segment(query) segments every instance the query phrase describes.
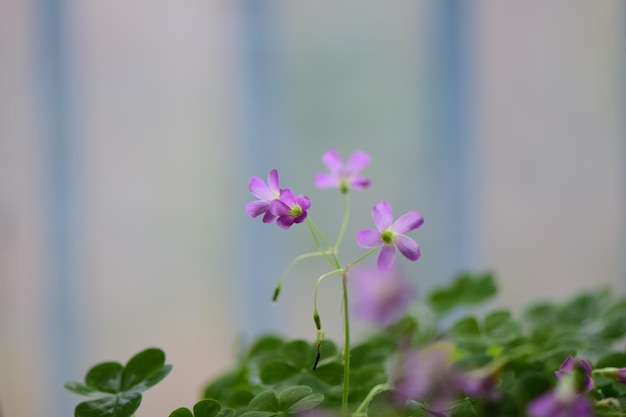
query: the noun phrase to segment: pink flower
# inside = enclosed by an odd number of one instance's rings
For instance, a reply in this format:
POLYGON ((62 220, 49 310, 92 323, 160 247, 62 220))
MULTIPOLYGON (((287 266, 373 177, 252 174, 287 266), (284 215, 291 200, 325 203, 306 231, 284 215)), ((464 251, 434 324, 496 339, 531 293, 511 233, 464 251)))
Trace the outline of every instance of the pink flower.
POLYGON ((358 151, 352 154, 345 165, 343 163, 338 152, 332 148, 323 155, 322 160, 330 172, 328 173, 318 173, 315 177, 315 183, 317 187, 321 189, 330 188, 340 188, 342 192, 346 193, 349 189, 362 190, 370 185, 370 180, 359 176, 360 171, 370 163, 371 159, 369 155, 361 151, 358 151))
POLYGON ((372 248, 383 245, 378 257, 377 264, 378 268, 382 270, 387 270, 392 266, 395 260, 395 247, 397 246, 401 253, 407 258, 412 261, 418 260, 420 256, 420 250, 418 244, 412 239, 403 234, 421 226, 424 221, 422 216, 418 213, 413 211, 405 214, 400 217, 394 222, 392 209, 387 201, 381 201, 372 208, 372 217, 377 230, 373 230, 369 229, 360 231, 357 235, 356 239, 359 246, 367 248, 372 248))
POLYGON ((270 205, 270 210, 273 215, 277 217, 276 221, 278 226, 284 229, 287 229, 295 223, 302 223, 307 217, 307 211, 311 205, 309 198, 305 195, 293 196, 293 192, 289 189, 280 189, 280 198, 272 201, 270 205))
POLYGON ((567 374, 575 374, 577 377, 577 381, 580 381, 580 386, 581 392, 586 393, 592 389, 594 385, 593 379, 591 378, 592 368, 588 361, 582 359, 576 360, 570 354, 560 366, 558 371, 553 372, 560 379, 567 374))
POLYGON ((255 218, 264 213, 263 222, 266 223, 272 223, 276 216, 270 212, 270 205, 272 201, 280 198, 279 178, 277 169, 273 169, 269 174, 267 184, 257 177, 252 177, 249 182, 249 190, 255 197, 259 198, 259 200, 248 203, 245 208, 250 217, 255 218))
POLYGON ((553 389, 542 395, 531 402, 527 408, 527 412, 530 417, 596 417, 591 402, 585 395, 579 393, 570 393, 566 395, 561 394, 557 389, 553 389))
POLYGON ((380 271, 374 268, 357 268, 353 268, 348 281, 354 291, 353 301, 351 307, 356 317, 372 321, 381 326, 386 326, 397 320, 406 310, 416 295, 414 287, 396 270, 380 271))

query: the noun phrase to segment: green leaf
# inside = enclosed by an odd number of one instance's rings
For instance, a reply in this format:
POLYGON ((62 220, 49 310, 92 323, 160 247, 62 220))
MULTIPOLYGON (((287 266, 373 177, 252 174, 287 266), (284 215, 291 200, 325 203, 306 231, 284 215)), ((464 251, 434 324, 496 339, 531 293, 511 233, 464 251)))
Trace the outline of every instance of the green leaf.
POLYGON ((324 395, 320 393, 312 393, 302 398, 287 409, 285 411, 290 414, 296 414, 306 410, 309 410, 317 406, 322 403, 324 399, 324 395))
POLYGON ((258 411, 254 410, 256 411, 248 411, 242 414, 240 417, 271 417, 276 415, 276 413, 274 412, 262 411, 258 411))
POLYGON ((307 368, 311 367, 315 359, 315 352, 313 347, 310 343, 303 340, 296 340, 288 343, 284 346, 283 351, 285 360, 296 367, 301 368, 307 368))
POLYGON ((215 417, 220 411, 222 407, 218 401, 211 399, 207 399, 199 401, 195 404, 193 408, 194 412, 194 417, 215 417))
POLYGON ((130 391, 138 392, 142 392, 155 385, 167 376, 172 369, 172 365, 165 365, 155 373, 146 379, 142 381, 133 387, 130 391))
POLYGON ((480 336, 480 330, 479 325, 475 317, 469 316, 463 318, 459 320, 453 324, 449 331, 450 335, 454 337, 476 337, 480 336))
POLYGON ((320 351, 320 360, 323 361, 324 359, 331 358, 337 355, 338 349, 336 344, 330 340, 324 340, 322 343, 320 351))
MULTIPOLYGON (((157 348, 149 348, 137 354, 130 359, 123 370, 121 387, 122 391, 125 391, 158 372, 163 366, 165 362, 165 355, 163 351, 157 348)), ((161 379, 167 375, 166 372, 161 379)))
POLYGON ((508 310, 496 310, 487 315, 484 320, 485 326, 485 330, 490 337, 503 341, 509 341, 522 334, 522 325, 512 319, 511 314, 508 310))
POLYGON ((278 412, 280 411, 278 400, 274 391, 270 390, 263 392, 259 394, 250 401, 248 408, 251 410, 257 411, 278 412))
POLYGON ((127 395, 121 395, 109 396, 95 400, 79 403, 75 409, 75 417, 128 417, 132 416, 139 406, 141 402, 141 394, 127 395))
POLYGON ((300 370, 280 360, 276 360, 269 363, 262 368, 260 373, 260 377, 263 383, 267 384, 272 385, 285 380, 300 372, 300 370))
POLYGON ((116 393, 120 391, 122 377, 123 367, 120 363, 114 362, 105 362, 96 365, 89 370, 85 378, 86 385, 107 393, 116 393))
POLYGON ((444 313, 458 307, 479 304, 493 297, 496 293, 497 289, 492 275, 488 273, 480 276, 475 276, 468 274, 464 274, 457 277, 451 286, 433 291, 428 298, 429 303, 435 312, 440 313, 444 313))
POLYGON ((233 405, 226 402, 236 388, 241 387, 247 387, 248 385, 249 370, 245 365, 240 368, 237 368, 224 374, 213 381, 204 389, 203 394, 204 398, 213 398, 218 400, 225 404, 233 405))
POLYGON ((175 410, 171 413, 170 413, 169 417, 194 417, 192 413, 188 408, 182 407, 175 410))
POLYGON ((67 382, 64 384, 64 388, 72 392, 80 395, 89 396, 102 396, 107 394, 101 391, 96 390, 84 384, 77 382, 67 382))
MULTIPOLYGON (((77 405, 75 412, 75 417, 127 417, 132 415, 139 406, 142 398, 141 392, 162 380, 171 371, 171 365, 163 365, 165 358, 164 353, 160 349, 151 348, 139 353, 129 360, 126 368, 116 362, 104 362, 96 365, 87 372, 84 384, 76 382, 68 382, 63 386, 70 391, 81 395, 102 397, 95 400, 83 402, 77 405)), ((175 411, 183 417, 185 411, 175 411)))
POLYGON ((540 325, 550 325, 558 322, 559 318, 559 312, 558 308, 555 304, 547 302, 540 302, 534 304, 527 308, 523 314, 524 319, 537 326, 540 325))
POLYGON ((275 357, 280 354, 282 346, 284 345, 283 339, 277 336, 273 335, 266 335, 256 340, 250 348, 246 357, 250 360, 257 361, 262 359, 266 357, 275 357))
POLYGON ((301 399, 305 397, 313 391, 311 387, 305 386, 294 386, 285 389, 280 393, 278 398, 281 411, 282 410, 286 410, 301 399))
POLYGON ((235 415, 235 410, 228 408, 224 409, 222 409, 217 415, 216 417, 234 417, 235 415))
POLYGON ((311 372, 314 377, 320 380, 329 385, 334 385, 341 384, 343 380, 343 365, 337 362, 330 362, 323 365, 317 367, 316 370, 311 372))
POLYGON ((618 368, 626 367, 626 353, 618 352, 614 352, 606 355, 599 359, 593 368, 617 367, 618 368))

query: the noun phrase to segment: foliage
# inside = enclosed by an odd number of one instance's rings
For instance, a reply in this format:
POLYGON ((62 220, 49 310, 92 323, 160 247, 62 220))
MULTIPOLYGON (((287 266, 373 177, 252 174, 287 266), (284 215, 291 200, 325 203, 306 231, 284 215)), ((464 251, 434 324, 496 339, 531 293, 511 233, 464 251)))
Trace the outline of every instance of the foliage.
MULTIPOLYGON (((490 369, 498 375, 497 388, 501 395, 497 400, 469 396, 457 398, 448 414, 454 417, 479 416, 522 417, 531 401, 558 384, 554 372, 568 355, 589 359, 594 369, 626 367, 623 339, 626 334, 626 299, 615 297, 610 291, 600 290, 582 293, 562 302, 542 301, 532 304, 518 316, 503 308, 485 308, 496 292, 493 276, 462 274, 447 287, 434 290, 419 308, 420 316, 405 315, 394 324, 375 332, 351 349, 349 409, 353 416, 430 416, 423 403, 413 401, 395 402, 394 378, 398 375, 399 351, 409 345, 416 347, 445 342, 453 346, 454 365, 466 371, 490 369), (419 322, 426 308, 436 320, 431 323, 419 322), (464 312, 456 320, 450 321, 451 312, 464 312)), ((322 341, 317 368, 312 370, 317 354, 317 343, 303 340, 289 340, 277 335, 262 335, 252 343, 229 371, 212 379, 203 390, 203 398, 191 410, 179 407, 169 417, 266 417, 298 415, 309 409, 338 410, 341 405, 343 376, 342 351, 330 340, 322 341)), ((72 392, 99 398, 78 404, 75 417, 130 417, 139 406, 142 391, 154 385, 167 375, 171 367, 164 364, 164 354, 154 347, 137 354, 124 366, 115 362, 104 362, 90 369, 83 383, 71 382, 64 386, 72 392)), ((626 385, 601 373, 593 375, 595 385, 589 395, 595 401, 596 415, 626 415, 626 385)))

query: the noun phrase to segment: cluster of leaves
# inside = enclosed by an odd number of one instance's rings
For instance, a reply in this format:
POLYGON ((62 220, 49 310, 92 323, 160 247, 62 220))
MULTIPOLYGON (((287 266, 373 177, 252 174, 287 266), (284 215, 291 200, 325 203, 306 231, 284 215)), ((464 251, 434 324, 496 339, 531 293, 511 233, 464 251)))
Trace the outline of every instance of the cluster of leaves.
POLYGON ((138 408, 142 399, 142 392, 155 385, 168 375, 172 367, 171 365, 165 365, 165 355, 162 350, 155 348, 149 348, 133 356, 125 366, 117 362, 105 362, 95 365, 87 372, 84 383, 76 382, 68 382, 64 385, 67 390, 77 394, 97 398, 92 400, 79 403, 75 409, 75 417, 97 417, 112 416, 116 417, 131 416, 138 408))
MULTIPOLYGON (((457 348, 458 364, 468 369, 491 366, 497 369, 501 380, 499 388, 503 395, 501 400, 491 403, 476 399, 468 400, 472 407, 461 407, 452 416, 525 416, 525 409, 530 401, 553 387, 557 382, 554 372, 568 355, 589 360, 595 369, 609 367, 626 367, 626 355, 623 342, 626 335, 626 299, 614 297, 611 291, 604 289, 582 293, 562 301, 538 301, 524 309, 518 319, 507 309, 494 309, 481 314, 466 308, 472 305, 480 305, 496 294, 496 288, 492 275, 486 274, 481 276, 461 275, 450 287, 433 292, 428 298, 428 304, 439 314, 440 324, 448 314, 461 307, 466 307, 464 315, 448 326, 439 329, 440 335, 452 341, 457 348)), ((590 394, 596 401, 598 415, 604 411, 622 413, 626 411, 626 386, 604 376, 594 375, 595 387, 590 394)))
MULTIPOLYGON (((498 292, 492 275, 471 275, 463 274, 447 287, 433 291, 419 308, 420 314, 409 314, 394 325, 375 333, 351 350, 349 408, 355 417, 378 416, 416 417, 430 415, 415 401, 400 407, 394 405, 392 387, 384 389, 376 395, 371 395, 372 388, 384 384, 391 384, 397 350, 408 345, 418 348, 434 341, 444 340, 453 345, 455 365, 464 370, 489 369, 497 373, 501 395, 497 401, 475 398, 462 398, 450 413, 452 417, 498 416, 523 417, 530 401, 556 385, 554 372, 568 355, 585 358, 595 367, 626 367, 626 354, 622 343, 626 333, 626 299, 617 299, 607 290, 587 292, 561 302, 544 301, 533 304, 516 317, 505 308, 488 309, 484 306, 498 292)), ((343 375, 342 351, 331 340, 325 340, 318 351, 317 344, 302 340, 289 340, 277 335, 264 335, 254 341, 237 360, 232 369, 214 379, 203 389, 203 398, 192 409, 178 408, 169 417, 262 417, 293 416, 314 408, 339 410, 341 406, 343 375), (316 369, 311 368, 318 358, 316 369)), ((98 364, 88 372, 84 383, 67 383, 65 388, 79 394, 99 397, 94 400, 81 403, 75 409, 75 417, 130 417, 139 406, 142 391, 160 381, 170 370, 160 349, 148 349, 132 358, 125 366, 112 362, 98 364)), ((597 415, 621 415, 626 411, 626 386, 601 375, 594 375, 595 386, 590 395, 595 401, 597 415)))

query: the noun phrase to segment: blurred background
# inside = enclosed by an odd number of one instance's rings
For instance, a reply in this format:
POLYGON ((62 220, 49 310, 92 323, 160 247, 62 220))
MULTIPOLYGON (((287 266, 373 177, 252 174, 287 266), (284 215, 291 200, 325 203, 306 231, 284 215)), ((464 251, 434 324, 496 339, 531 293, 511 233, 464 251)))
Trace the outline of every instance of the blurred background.
MULTIPOLYGON (((502 288, 496 303, 518 310, 534 298, 567 296, 582 289, 611 284, 619 294, 626 289, 626 3, 619 1, 397 1, 290 2, 278 1, 0 0, 0 415, 68 417, 80 398, 63 390, 62 382, 82 379, 88 367, 101 360, 121 361, 149 346, 163 347, 175 369, 163 383, 147 392, 137 416, 166 416, 177 407, 193 405, 206 381, 231 365, 238 342, 266 330, 313 340, 312 292, 317 277, 328 270, 320 260, 306 260, 291 272, 278 303, 269 302, 276 281, 293 256, 315 249, 305 226, 284 231, 247 217, 243 205, 254 199, 247 191, 248 180, 278 167, 282 185, 309 195, 313 203, 310 213, 320 227, 334 237, 341 220, 342 201, 338 192, 314 189, 313 174, 325 169, 319 158, 329 147, 346 157, 359 148, 374 158, 363 174, 374 180, 369 191, 353 194, 351 223, 345 241, 344 260, 362 253, 352 238, 358 230, 371 227, 370 207, 382 198, 391 202, 397 215, 415 209, 425 217, 425 225, 413 234, 423 250, 419 263, 399 262, 422 294, 462 271, 494 271, 502 288)), ((320 288, 320 310, 329 338, 340 340, 340 283, 329 278, 320 288)))

